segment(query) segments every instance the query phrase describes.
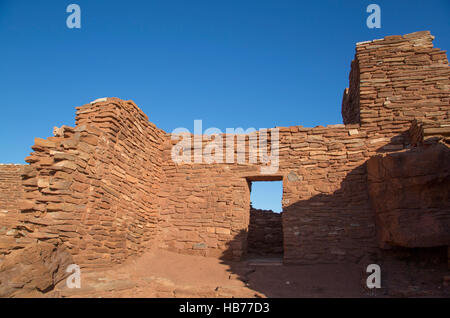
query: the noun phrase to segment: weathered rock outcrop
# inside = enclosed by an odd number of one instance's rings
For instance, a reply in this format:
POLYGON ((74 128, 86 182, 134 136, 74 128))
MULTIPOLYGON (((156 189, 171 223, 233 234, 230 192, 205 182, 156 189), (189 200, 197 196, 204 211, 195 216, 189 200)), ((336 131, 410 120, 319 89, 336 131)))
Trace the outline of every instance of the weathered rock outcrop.
POLYGON ((21 175, 26 165, 5 164, 7 165, 0 164, 0 262, 4 255, 8 253, 13 248, 21 243, 21 242, 16 239, 17 232, 16 228, 19 222, 20 216, 20 208, 19 203, 23 195, 23 189, 21 175))
POLYGON ((411 151, 375 156, 368 161, 368 174, 369 192, 376 217, 378 240, 380 247, 398 246, 409 247, 426 247, 450 245, 450 149, 443 144, 439 143, 430 146, 413 148, 411 151))
POLYGON ((66 271, 67 267, 73 263, 71 254, 67 250, 60 242, 54 244, 46 242, 37 242, 29 245, 23 249, 12 251, 4 260, 0 265, 0 297, 33 297, 49 291, 59 282, 69 275, 66 271))

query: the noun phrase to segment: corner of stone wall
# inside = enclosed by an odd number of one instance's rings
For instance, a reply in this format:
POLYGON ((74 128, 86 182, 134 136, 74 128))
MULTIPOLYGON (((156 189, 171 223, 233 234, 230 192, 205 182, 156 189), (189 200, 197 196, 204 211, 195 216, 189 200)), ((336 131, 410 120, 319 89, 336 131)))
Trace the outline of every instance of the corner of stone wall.
POLYGON ((104 101, 88 104, 78 108, 76 120, 77 125, 92 125, 104 132, 98 147, 99 156, 96 160, 98 167, 97 176, 100 178, 93 191, 97 194, 91 198, 91 206, 88 220, 91 233, 98 241, 103 242, 101 249, 106 255, 111 255, 113 261, 119 262, 131 255, 140 253, 154 241, 158 235, 157 225, 159 216, 158 207, 159 203, 158 192, 162 175, 162 146, 166 136, 165 132, 155 126, 133 101, 126 101, 116 98, 109 98, 104 101))
POLYGON ((387 36, 382 39, 357 43, 355 60, 359 66, 359 102, 361 126, 375 137, 397 138, 397 142, 391 142, 399 147, 411 143, 406 133, 414 119, 422 119, 436 121, 448 119, 450 115, 448 96, 450 92, 450 69, 445 51, 433 47, 433 37, 428 30, 404 35, 387 36))
POLYGON ((351 62, 351 70, 349 74, 349 87, 344 90, 341 112, 342 114, 344 124, 360 124, 360 74, 358 60, 356 59, 351 62))
POLYGON ((54 129, 55 136, 44 139, 36 138, 32 154, 25 160, 30 164, 23 167, 21 184, 23 189, 23 198, 17 203, 20 208, 19 216, 15 222, 15 245, 9 245, 9 249, 20 248, 37 241, 54 242, 62 240, 70 252, 76 263, 84 267, 99 267, 121 262, 131 255, 142 252, 157 236, 158 208, 158 199, 157 194, 162 176, 161 163, 162 143, 166 134, 148 121, 147 116, 131 101, 124 101, 116 98, 112 98, 82 106, 77 108, 76 127, 64 127, 54 129))

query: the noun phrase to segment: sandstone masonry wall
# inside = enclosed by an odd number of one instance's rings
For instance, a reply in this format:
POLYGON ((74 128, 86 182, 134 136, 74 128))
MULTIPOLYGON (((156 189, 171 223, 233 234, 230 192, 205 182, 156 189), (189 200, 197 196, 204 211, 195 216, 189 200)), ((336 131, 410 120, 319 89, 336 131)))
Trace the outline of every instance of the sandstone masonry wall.
POLYGON ((411 144, 417 146, 417 145, 430 144, 438 142, 442 142, 447 145, 450 145, 450 118, 445 120, 438 121, 432 120, 414 120, 408 132, 411 140, 411 144))
POLYGON ((419 247, 450 246, 450 149, 442 143, 436 143, 431 145, 415 147, 409 151, 375 156, 368 161, 368 179, 370 195, 376 218, 378 241, 381 248, 388 248, 397 246, 408 247, 419 247))
MULTIPOLYGON (((299 126, 279 128, 279 171, 273 175, 263 176, 260 172, 261 165, 248 163, 249 138, 258 137, 258 133, 245 139, 247 154, 245 163, 219 164, 195 163, 174 163, 171 159, 172 142, 167 142, 163 153, 165 178, 161 186, 161 237, 162 247, 181 252, 204 255, 219 255, 225 258, 240 259, 247 251, 247 239, 250 209, 248 180, 280 177, 283 181, 283 212, 284 262, 310 263, 357 259, 375 248, 373 215, 368 204, 365 161, 380 145, 367 139, 367 134, 356 129, 360 125, 335 125, 326 127, 306 128, 299 126)), ((204 136, 203 145, 210 140, 204 136)), ((191 154, 195 151, 191 142, 191 154)))
POLYGON ((62 239, 74 257, 74 261, 83 266, 96 267, 122 261, 131 255, 141 252, 146 244, 155 238, 157 218, 157 201, 155 197, 159 184, 161 149, 159 149, 164 133, 148 122, 148 118, 132 102, 111 98, 107 101, 89 104, 78 108, 75 128, 65 126, 55 129, 55 137, 50 137, 46 140, 37 138, 33 147, 34 152, 25 160, 31 164, 26 167, 23 176, 23 183, 25 190, 25 200, 22 204, 22 222, 24 229, 19 233, 23 241, 62 239))
POLYGON ((94 175, 95 163, 93 158, 101 131, 91 126, 77 128, 65 127, 56 132, 56 137, 50 137, 46 140, 37 138, 33 147, 34 152, 25 160, 31 164, 24 169, 23 182, 25 193, 22 205, 20 239, 26 243, 32 243, 36 241, 48 241, 52 243, 58 240, 62 240, 68 248, 76 263, 82 265, 94 259, 85 259, 86 253, 95 254, 94 250, 86 252, 90 239, 89 234, 83 223, 90 197, 90 185, 95 183, 94 175))
MULTIPOLYGON (((440 121, 450 118, 450 69, 445 51, 433 47, 432 41, 434 37, 427 31, 422 31, 400 36, 387 36, 382 39, 359 43, 357 44, 355 59, 352 65, 349 91, 359 90, 359 103, 360 122, 370 134, 374 136, 393 138, 385 150, 392 151, 399 150, 409 142, 407 134, 402 134, 410 127, 410 123, 415 119, 422 119, 440 121), (353 68, 360 71, 354 73, 353 68), (359 76, 359 81, 354 80, 359 76)), ((350 112, 355 108, 355 102, 351 103, 344 97, 343 108, 343 114, 350 112)), ((344 115, 344 123, 349 120, 344 115)))
POLYGON ((351 70, 349 76, 349 87, 345 89, 342 102, 342 107, 341 111, 344 124, 359 124, 360 122, 360 73, 358 61, 354 60, 351 64, 351 70))
POLYGON ((8 252, 10 251, 11 246, 15 245, 14 229, 19 219, 20 213, 20 208, 18 203, 22 198, 22 187, 21 174, 25 165, 6 164, 8 165, 0 165, 0 259, 8 252))
POLYGON ((276 213, 270 210, 264 210, 252 208, 250 210, 250 220, 248 228, 248 253, 259 255, 283 254, 283 238, 282 217, 282 213, 276 213))
MULTIPOLYGON (((366 160, 377 153, 401 151, 410 147, 409 129, 413 120, 417 118, 435 121, 445 121, 449 115, 449 79, 450 70, 445 52, 432 48, 432 36, 427 32, 419 32, 403 36, 392 36, 379 40, 358 44, 350 76, 350 86, 343 97, 343 116, 345 125, 311 128, 295 127, 280 128, 280 168, 277 174, 283 178, 283 210, 284 262, 301 263, 355 261, 374 250, 374 224, 372 211, 368 201, 366 160)), ((206 255, 224 255, 239 259, 246 253, 249 207, 249 191, 247 181, 260 173, 258 164, 220 164, 210 165, 203 163, 177 164, 170 161, 170 151, 173 144, 167 143, 165 147, 164 162, 165 180, 161 189, 164 197, 161 209, 163 229, 162 236, 163 247, 182 252, 206 255)))
POLYGON ((250 144, 262 136, 262 131, 243 136, 235 136, 231 162, 211 163, 196 159, 194 145, 196 140, 206 149, 211 143, 210 135, 191 136, 191 142, 182 146, 182 151, 191 151, 191 163, 173 162, 172 157, 173 146, 179 142, 147 120, 147 116, 132 102, 114 98, 102 99, 78 108, 75 127, 55 128, 55 136, 45 140, 36 138, 32 154, 25 160, 30 164, 22 170, 23 199, 17 202, 21 212, 14 227, 14 240, 7 249, 19 248, 38 241, 63 241, 76 263, 86 267, 100 267, 124 260, 153 245, 183 253, 215 256, 227 259, 240 259, 247 253, 250 218, 250 193, 249 182, 259 180, 283 180, 282 221, 284 262, 291 263, 355 262, 377 250, 374 214, 370 204, 367 180, 367 160, 380 153, 390 153, 409 149, 426 135, 434 138, 438 128, 439 140, 446 140, 450 110, 450 70, 445 52, 432 47, 432 37, 427 31, 401 36, 390 36, 383 39, 357 44, 355 59, 352 63, 349 88, 344 94, 342 109, 344 124, 306 128, 301 126, 279 127, 279 145, 269 134, 268 151, 279 151, 279 170, 270 174, 261 174, 267 163, 249 161, 250 144))
POLYGON ((117 261, 123 260, 130 255, 142 252, 145 246, 156 238, 158 217, 158 203, 157 196, 162 172, 161 167, 161 145, 164 139, 165 133, 148 121, 148 117, 131 101, 124 101, 109 97, 107 101, 91 104, 78 108, 76 122, 77 126, 93 125, 101 130, 103 134, 99 141, 94 161, 96 165, 95 177, 98 181, 92 188, 92 193, 85 218, 85 224, 89 226, 93 236, 92 245, 104 242, 101 246, 103 255, 108 255, 113 251, 117 251, 117 261), (105 242, 111 238, 111 232, 115 232, 117 239, 113 242, 105 242))

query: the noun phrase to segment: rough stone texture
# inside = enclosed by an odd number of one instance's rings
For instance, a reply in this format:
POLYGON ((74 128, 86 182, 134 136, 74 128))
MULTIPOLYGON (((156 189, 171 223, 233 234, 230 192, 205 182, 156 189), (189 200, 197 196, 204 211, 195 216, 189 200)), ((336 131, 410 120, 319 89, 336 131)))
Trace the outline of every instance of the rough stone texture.
POLYGON ((252 207, 250 210, 250 220, 248 228, 248 253, 256 255, 264 255, 283 254, 283 242, 282 213, 276 213, 270 210, 266 210, 256 209, 252 207))
MULTIPOLYGON (((171 159, 172 141, 166 142, 163 153, 165 178, 161 185, 161 221, 159 226, 161 230, 161 247, 180 252, 203 255, 215 255, 239 260, 247 252, 247 234, 250 211, 250 197, 249 180, 283 180, 283 212, 284 258, 285 262, 307 263, 355 260, 376 248, 373 217, 368 201, 365 162, 379 147, 379 143, 371 143, 364 130, 352 135, 351 130, 359 129, 359 124, 310 128, 295 127, 279 127, 279 169, 276 175, 261 176, 261 164, 249 164, 248 157, 245 164, 231 163, 214 164, 200 163, 176 164, 171 159)), ((246 149, 249 149, 249 139, 259 137, 258 132, 245 138, 246 149)), ((207 144, 207 136, 202 141, 207 144)))
POLYGON ((111 98, 106 102, 100 102, 83 106, 78 108, 75 128, 65 126, 54 130, 57 135, 46 140, 36 138, 33 148, 34 152, 25 160, 31 164, 23 172, 23 181, 25 202, 20 205, 22 209, 22 222, 25 229, 21 234, 24 238, 33 238, 41 240, 50 240, 61 237, 72 254, 76 263, 86 267, 99 267, 115 262, 121 262, 129 256, 143 250, 146 243, 156 236, 157 206, 156 193, 160 184, 161 166, 160 144, 164 133, 149 122, 147 117, 132 102, 111 98))
POLYGON ((0 297, 30 297, 37 296, 44 292, 51 290, 57 283, 61 281, 69 275, 66 270, 69 265, 73 263, 71 254, 67 251, 63 245, 57 243, 56 245, 44 242, 38 242, 29 245, 23 249, 12 251, 0 266, 0 297))
POLYGON ((414 120, 409 130, 409 134, 411 139, 411 144, 416 145, 430 144, 438 142, 442 142, 449 146, 450 144, 450 119, 438 121, 428 120, 414 120))
MULTIPOLYGON (((377 154, 403 151, 412 147, 411 139, 422 140, 422 135, 438 133, 440 141, 445 141, 450 111, 450 70, 445 52, 431 46, 433 37, 427 31, 401 36, 391 36, 357 45, 350 75, 350 85, 343 98, 342 111, 344 123, 325 127, 305 128, 301 126, 279 127, 279 144, 274 143, 270 133, 268 143, 269 151, 279 151, 279 170, 271 175, 262 175, 260 170, 268 164, 250 163, 249 150, 252 143, 260 138, 263 132, 233 136, 237 143, 245 145, 245 154, 236 146, 230 150, 234 162, 211 164, 202 160, 189 163, 173 162, 171 154, 176 141, 172 135, 157 128, 133 102, 112 98, 101 99, 77 108, 76 126, 55 128, 55 136, 45 139, 36 138, 32 154, 25 160, 30 164, 22 170, 23 198, 8 208, 22 212, 6 226, 15 230, 14 241, 9 241, 6 252, 39 242, 55 243, 60 238, 76 263, 84 267, 104 268, 141 253, 151 245, 182 253, 223 257, 227 259, 241 259, 247 252, 250 217, 250 181, 255 180, 283 180, 282 225, 285 263, 315 264, 320 263, 355 262, 377 250, 374 215, 369 199, 366 161, 377 154)), ((210 136, 193 136, 182 151, 187 151, 199 142, 205 147, 211 142, 210 136)), ((428 184, 423 183, 413 190, 422 193, 428 184)), ((14 178, 6 182, 17 185, 18 181, 14 178)), ((436 195, 437 204, 443 199, 436 195)), ((428 163, 420 167, 428 170, 428 163)))
POLYGON ((412 247, 450 246, 450 149, 444 145, 439 143, 425 147, 420 147, 404 152, 375 156, 368 161, 368 177, 370 197, 375 211, 379 243, 382 248, 393 246, 412 247))
POLYGON ((113 98, 109 98, 104 102, 86 105, 78 109, 76 121, 77 126, 92 125, 102 131, 95 149, 95 156, 90 160, 96 169, 90 173, 99 183, 91 182, 91 194, 83 220, 84 224, 89 226, 87 233, 92 243, 91 247, 86 246, 86 251, 95 251, 97 255, 92 257, 100 256, 108 262, 108 258, 112 253, 113 261, 119 262, 129 256, 143 251, 145 245, 155 239, 157 233, 158 211, 158 201, 157 194, 160 186, 162 174, 161 167, 161 146, 165 133, 149 121, 147 116, 131 101, 124 101, 113 98))
MULTIPOLYGON (((374 137, 379 134, 379 138, 393 138, 384 149, 389 151, 401 149, 405 145, 409 143, 408 136, 404 133, 410 126, 411 121, 415 119, 423 119, 435 121, 440 121, 450 118, 450 69, 445 51, 433 47, 432 41, 434 37, 427 31, 422 31, 400 36, 387 36, 382 39, 357 44, 355 59, 352 64, 349 92, 359 90, 359 103, 360 123, 374 137), (355 68, 360 72, 352 72, 355 68)), ((343 114, 354 112, 354 101, 344 98, 343 109, 343 114)), ((353 117, 347 119, 344 115, 344 123, 353 117)))
POLYGON ((16 228, 20 215, 20 208, 18 203, 22 198, 22 187, 21 174, 25 166, 21 165, 7 164, 9 165, 0 165, 0 262, 7 253, 17 244, 16 239, 16 235, 17 233, 16 228))
POLYGON ((360 73, 358 61, 354 60, 351 65, 351 71, 349 75, 349 88, 345 88, 342 103, 342 115, 344 124, 359 124, 360 122, 360 85, 360 73))

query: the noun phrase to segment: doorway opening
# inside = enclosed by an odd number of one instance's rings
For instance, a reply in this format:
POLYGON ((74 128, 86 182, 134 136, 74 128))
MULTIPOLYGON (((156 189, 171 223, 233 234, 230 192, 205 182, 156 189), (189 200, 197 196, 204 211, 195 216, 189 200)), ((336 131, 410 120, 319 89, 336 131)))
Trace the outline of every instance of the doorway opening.
POLYGON ((250 191, 250 218, 248 230, 247 245, 247 254, 249 259, 282 259, 283 255, 282 201, 283 190, 282 177, 271 177, 267 180, 255 179, 248 179, 250 191))

